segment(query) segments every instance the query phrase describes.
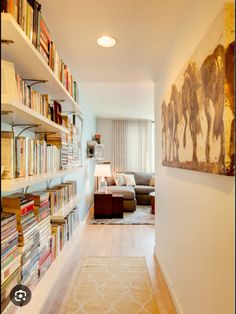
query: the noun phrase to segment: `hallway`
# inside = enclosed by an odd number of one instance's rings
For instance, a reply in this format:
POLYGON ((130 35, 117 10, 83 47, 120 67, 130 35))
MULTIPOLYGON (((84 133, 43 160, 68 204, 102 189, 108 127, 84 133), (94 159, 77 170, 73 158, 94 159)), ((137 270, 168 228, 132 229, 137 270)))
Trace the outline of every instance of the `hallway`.
POLYGON ((155 235, 154 226, 150 225, 89 225, 88 222, 83 226, 79 226, 80 230, 73 235, 77 238, 75 245, 76 249, 74 249, 70 259, 68 259, 64 272, 63 270, 58 278, 57 289, 53 290, 53 295, 50 296, 45 304, 47 304, 41 312, 49 314, 63 313, 79 272, 81 265, 82 258, 86 256, 145 256, 149 272, 160 312, 160 314, 175 314, 176 312, 158 264, 155 259, 153 252, 154 252, 154 237, 155 235))

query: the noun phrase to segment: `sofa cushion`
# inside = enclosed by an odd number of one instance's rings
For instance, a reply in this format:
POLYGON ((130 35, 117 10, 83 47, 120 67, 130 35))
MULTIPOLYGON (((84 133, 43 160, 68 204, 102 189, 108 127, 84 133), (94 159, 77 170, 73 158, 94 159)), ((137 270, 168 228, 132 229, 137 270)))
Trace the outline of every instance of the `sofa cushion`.
POLYGON ((134 172, 134 174, 136 185, 145 185, 149 186, 150 181, 152 177, 154 174, 153 172, 147 173, 149 172, 134 172))
POLYGON ((106 180, 108 186, 110 186, 115 185, 115 181, 113 173, 110 177, 105 177, 105 181, 106 180))
POLYGON ((147 185, 148 186, 144 185, 136 185, 134 188, 136 194, 149 194, 151 192, 155 191, 155 187, 154 187, 147 185))
POLYGON ((115 195, 119 194, 123 195, 123 198, 128 200, 129 199, 133 200, 134 198, 135 200, 135 192, 133 187, 131 186, 109 186, 101 188, 103 189, 107 189, 105 190, 110 191, 115 195))
POLYGON ((126 184, 125 178, 123 173, 116 173, 114 172, 113 174, 116 186, 125 186, 126 184))
POLYGON ((135 179, 133 174, 124 174, 124 177, 126 182, 126 186, 135 186, 136 184, 135 179))

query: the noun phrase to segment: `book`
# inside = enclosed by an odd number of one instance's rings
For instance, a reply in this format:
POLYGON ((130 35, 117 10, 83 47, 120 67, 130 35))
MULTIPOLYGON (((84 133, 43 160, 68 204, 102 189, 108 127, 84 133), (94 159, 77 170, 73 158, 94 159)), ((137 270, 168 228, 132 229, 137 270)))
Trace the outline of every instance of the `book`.
POLYGON ((24 177, 28 175, 28 138, 24 137, 17 137, 15 138, 16 144, 16 177, 24 177))
POLYGON ((14 133, 10 131, 1 131, 1 166, 2 166, 4 170, 2 175, 2 179, 13 179, 15 176, 15 166, 14 151, 15 147, 14 142, 14 133))

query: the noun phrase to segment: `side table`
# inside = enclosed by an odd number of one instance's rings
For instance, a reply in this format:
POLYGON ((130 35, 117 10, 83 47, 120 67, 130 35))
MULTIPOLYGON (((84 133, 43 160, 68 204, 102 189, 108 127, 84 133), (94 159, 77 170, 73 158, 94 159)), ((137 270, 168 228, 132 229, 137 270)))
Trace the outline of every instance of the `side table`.
POLYGON ((123 218, 123 195, 118 195, 118 194, 116 195, 112 195, 112 217, 115 218, 123 218))
POLYGON ((112 192, 106 191, 97 191, 95 192, 94 193, 94 217, 95 219, 100 218, 112 218, 112 210, 113 206, 112 197, 112 192))

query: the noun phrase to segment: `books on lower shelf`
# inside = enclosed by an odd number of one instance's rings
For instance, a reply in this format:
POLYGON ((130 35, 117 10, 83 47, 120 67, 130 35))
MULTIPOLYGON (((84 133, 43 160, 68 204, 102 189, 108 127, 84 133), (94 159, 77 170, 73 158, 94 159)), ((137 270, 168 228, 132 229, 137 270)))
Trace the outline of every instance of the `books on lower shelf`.
MULTIPOLYGON (((36 135, 34 139, 23 136, 15 136, 14 132, 10 131, 1 131, 1 153, 2 165, 4 168, 2 179, 8 179, 19 178, 36 175, 43 174, 50 172, 69 169, 77 167, 80 165, 80 160, 78 154, 76 153, 78 149, 78 144, 74 139, 74 144, 72 141, 72 136, 70 132, 67 136, 66 133, 46 135, 44 139, 36 139, 40 135, 36 135)), ((71 127, 71 131, 75 128, 71 127)))
POLYGON ((17 221, 15 213, 5 213, 1 212, 1 313, 7 308, 10 302, 9 294, 12 288, 20 282, 20 275, 21 269, 20 256, 18 252, 18 242, 17 221))
MULTIPOLYGON (((1 295, 2 311, 8 309, 10 300, 9 295, 12 288, 18 283, 24 284, 32 290, 45 273, 64 246, 70 239, 75 229, 79 222, 79 215, 76 201, 65 216, 54 217, 50 215, 55 209, 52 200, 54 196, 49 188, 49 191, 37 191, 30 193, 16 193, 2 197, 1 228, 2 226, 1 241, 1 247, 2 251, 1 256, 1 285, 2 291, 1 295)), ((76 195, 76 181, 70 181, 54 187, 54 190, 59 191, 58 202, 64 206, 68 206, 76 195)))
POLYGON ((29 39, 35 47, 40 53, 45 61, 52 70, 57 78, 63 85, 76 102, 78 102, 78 87, 76 81, 72 78, 71 72, 69 68, 64 62, 61 58, 58 52, 54 43, 51 38, 50 33, 42 16, 41 11, 41 4, 34 0, 1 0, 1 12, 10 13, 26 34, 29 39))

